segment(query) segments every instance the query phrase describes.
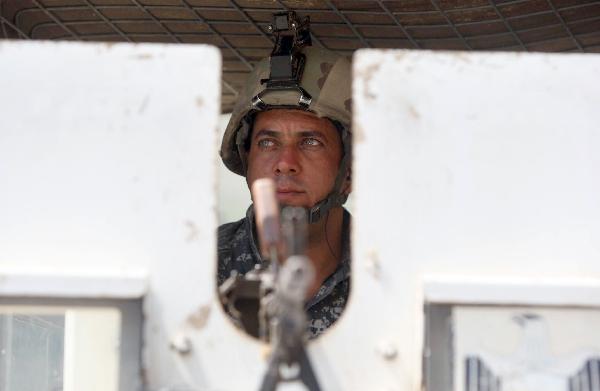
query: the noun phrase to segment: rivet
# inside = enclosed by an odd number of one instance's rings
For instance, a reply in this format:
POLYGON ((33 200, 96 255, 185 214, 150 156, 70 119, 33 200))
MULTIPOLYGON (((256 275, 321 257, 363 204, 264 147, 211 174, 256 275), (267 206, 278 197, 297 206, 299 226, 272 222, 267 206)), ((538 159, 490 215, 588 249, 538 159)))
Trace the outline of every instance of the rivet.
POLYGON ((398 352, 396 348, 392 343, 388 342, 383 342, 378 345, 378 346, 376 350, 384 359, 389 361, 394 360, 397 356, 398 352))
POLYGON ((181 355, 185 355, 189 354, 192 350, 192 344, 189 338, 185 335, 181 333, 178 333, 171 339, 170 344, 170 348, 174 350, 181 355))

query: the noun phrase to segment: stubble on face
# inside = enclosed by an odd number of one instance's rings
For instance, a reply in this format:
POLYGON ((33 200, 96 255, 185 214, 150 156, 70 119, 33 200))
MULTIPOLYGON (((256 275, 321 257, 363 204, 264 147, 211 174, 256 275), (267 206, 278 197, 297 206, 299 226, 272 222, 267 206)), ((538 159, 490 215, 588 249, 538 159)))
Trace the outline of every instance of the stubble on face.
POLYGON ((328 119, 320 118, 309 112, 298 110, 277 109, 258 113, 255 119, 250 141, 248 157, 248 169, 246 178, 249 186, 257 179, 266 177, 275 180, 278 200, 283 205, 311 207, 325 198, 333 188, 343 151, 340 136, 336 127, 328 119))

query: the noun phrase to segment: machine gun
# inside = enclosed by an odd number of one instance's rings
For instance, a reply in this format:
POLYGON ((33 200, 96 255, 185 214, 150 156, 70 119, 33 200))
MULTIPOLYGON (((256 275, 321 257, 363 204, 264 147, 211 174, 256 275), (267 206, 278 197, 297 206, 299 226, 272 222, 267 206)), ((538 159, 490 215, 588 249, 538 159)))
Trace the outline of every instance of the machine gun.
MULTIPOLYGON (((241 327, 251 334, 272 345, 268 368, 261 385, 260 391, 274 390, 279 382, 300 380, 311 390, 320 390, 319 386, 305 351, 307 321, 304 305, 308 289, 314 278, 314 268, 305 253, 308 218, 306 209, 297 207, 286 207, 280 210, 276 197, 274 181, 265 178, 255 181, 251 189, 262 258, 263 262, 243 276, 235 273, 220 286, 219 293, 227 311, 241 327), (298 368, 294 375, 287 377, 285 368, 298 368)), ((311 45, 309 17, 299 20, 294 11, 274 14, 273 22, 268 29, 275 35, 275 44, 270 57, 270 74, 268 79, 260 80, 267 87, 253 99, 253 105, 259 110, 267 109, 268 105, 261 99, 263 93, 271 90, 297 90, 300 94, 298 105, 308 107, 312 98, 299 84, 303 72, 305 57, 301 52, 302 47, 311 45)))
POLYGON ((264 178, 254 182, 252 189, 261 253, 265 262, 244 276, 233 274, 220 288, 220 294, 230 314, 250 333, 271 344, 272 348, 267 371, 263 379, 260 391, 274 391, 280 382, 301 380, 310 391, 321 390, 305 350, 307 321, 304 305, 306 294, 314 276, 314 270, 310 261, 304 254, 307 231, 307 211, 300 207, 286 207, 282 209, 280 220, 274 181, 264 178), (286 369, 296 369, 295 373, 288 375, 286 369))

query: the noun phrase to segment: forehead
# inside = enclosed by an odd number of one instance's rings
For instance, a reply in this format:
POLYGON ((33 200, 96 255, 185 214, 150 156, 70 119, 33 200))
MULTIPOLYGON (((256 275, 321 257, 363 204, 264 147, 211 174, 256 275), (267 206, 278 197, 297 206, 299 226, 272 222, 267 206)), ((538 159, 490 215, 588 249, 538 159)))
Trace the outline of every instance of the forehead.
POLYGON ((253 134, 255 134, 259 131, 263 130, 267 130, 279 132, 313 131, 320 132, 327 136, 335 137, 338 134, 336 126, 328 119, 319 117, 312 113, 307 111, 290 109, 274 109, 258 113, 254 119, 253 134))

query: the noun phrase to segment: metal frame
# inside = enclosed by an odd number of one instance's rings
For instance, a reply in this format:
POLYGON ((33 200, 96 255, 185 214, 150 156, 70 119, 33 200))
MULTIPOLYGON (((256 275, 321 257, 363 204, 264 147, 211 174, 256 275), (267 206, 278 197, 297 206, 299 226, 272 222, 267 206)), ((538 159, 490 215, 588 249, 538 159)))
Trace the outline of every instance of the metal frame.
POLYGON ((438 12, 440 12, 446 21, 451 27, 456 35, 461 39, 467 48, 471 50, 473 49, 472 47, 465 38, 460 32, 457 28, 455 24, 453 24, 451 20, 448 16, 446 12, 443 11, 440 7, 437 2, 437 0, 431 0, 431 2, 434 6, 438 12))
POLYGON ((142 351, 143 333, 142 329, 144 316, 142 299, 101 299, 79 298, 60 298, 0 297, 0 306, 27 308, 31 311, 46 311, 58 308, 66 309, 71 308, 84 308, 88 309, 95 308, 115 308, 121 313, 120 330, 119 363, 119 391, 141 391, 142 380, 142 351))

